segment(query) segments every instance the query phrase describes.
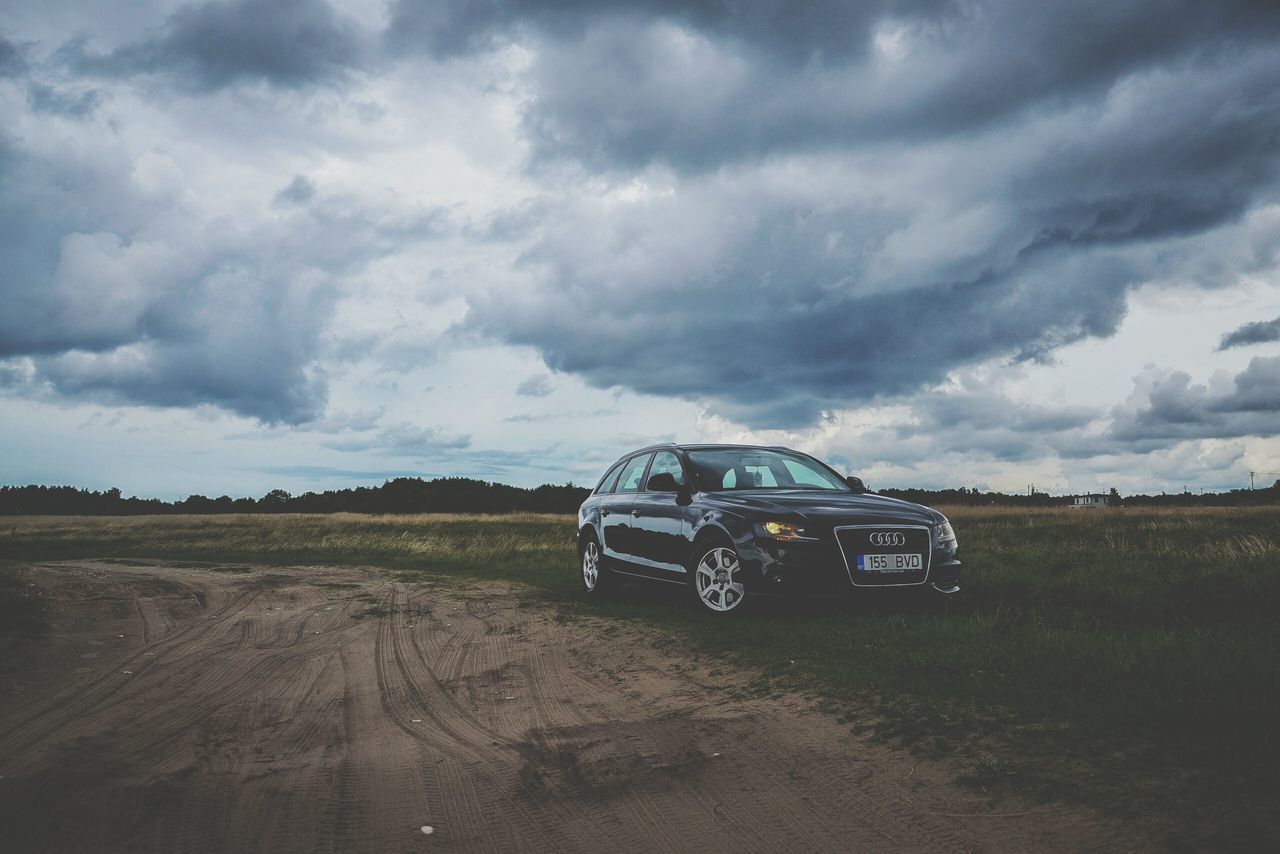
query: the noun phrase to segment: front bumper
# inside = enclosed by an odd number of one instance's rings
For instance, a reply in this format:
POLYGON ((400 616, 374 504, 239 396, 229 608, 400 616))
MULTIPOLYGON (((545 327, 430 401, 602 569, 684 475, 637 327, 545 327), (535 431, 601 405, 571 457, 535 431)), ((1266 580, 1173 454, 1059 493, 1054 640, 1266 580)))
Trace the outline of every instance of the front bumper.
MULTIPOLYGON (((854 590, 873 589, 877 587, 853 584, 844 556, 833 537, 823 537, 815 541, 781 541, 756 538, 737 545, 742 566, 741 575, 749 593, 760 595, 830 596, 844 595, 854 590)), ((954 543, 932 548, 927 575, 921 583, 896 587, 892 589, 925 589, 947 594, 960 592, 961 563, 954 543)))

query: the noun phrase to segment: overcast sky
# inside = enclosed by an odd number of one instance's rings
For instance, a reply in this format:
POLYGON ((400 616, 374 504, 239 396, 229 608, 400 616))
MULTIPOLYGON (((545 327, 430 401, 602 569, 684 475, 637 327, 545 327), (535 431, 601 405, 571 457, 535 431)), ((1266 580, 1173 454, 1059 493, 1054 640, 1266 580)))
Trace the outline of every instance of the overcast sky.
POLYGON ((806 449, 879 486, 1146 491, 1241 487, 1251 470, 1280 471, 1280 3, 948 0, 631 2, 226 0, 1 2, 0 25, 0 483, 62 483, 168 497, 348 487, 402 474, 469 476, 518 484, 594 480, 622 451, 655 441, 766 441, 806 449))

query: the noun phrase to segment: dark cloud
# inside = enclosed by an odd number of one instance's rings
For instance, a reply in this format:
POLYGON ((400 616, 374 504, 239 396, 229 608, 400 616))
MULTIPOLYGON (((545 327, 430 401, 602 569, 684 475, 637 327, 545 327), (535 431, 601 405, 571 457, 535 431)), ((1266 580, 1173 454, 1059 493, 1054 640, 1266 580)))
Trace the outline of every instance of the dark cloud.
POLYGON ((900 466, 937 464, 941 459, 958 457, 1015 462, 1042 459, 1056 455, 1059 443, 1072 441, 1082 430, 1105 418, 1105 413, 1088 407, 1034 404, 1018 400, 972 376, 958 388, 923 392, 901 402, 909 406, 911 417, 892 426, 868 428, 858 435, 856 456, 860 463, 900 466))
MULTIPOLYGON (((754 427, 795 427, 815 423, 823 412, 915 392, 963 366, 991 359, 1047 360, 1065 344, 1115 333, 1133 286, 1162 277, 1181 277, 1216 256, 1219 269, 1204 285, 1226 283, 1248 260, 1205 245, 1186 250, 1197 237, 1227 228, 1280 196, 1280 54, 1258 47, 1257 34, 1273 26, 1271 8, 1235 6, 1208 13, 1186 6, 1187 20, 1156 22, 1125 62, 1110 30, 1042 11, 964 19, 942 42, 931 38, 902 57, 903 79, 860 66, 842 71, 851 90, 872 89, 883 104, 842 103, 844 86, 810 86, 811 63, 786 72, 739 51, 738 41, 681 41, 666 30, 586 28, 580 38, 542 46, 533 68, 537 93, 527 118, 537 143, 623 185, 619 172, 660 185, 627 202, 571 200, 547 212, 523 257, 533 291, 476 298, 470 324, 498 338, 535 347, 549 366, 599 385, 711 403, 713 411, 754 427), (948 86, 984 91, 1009 70, 995 36, 1018 52, 1043 49, 1043 103, 983 135, 931 124, 932 107, 911 127, 913 105, 965 99, 948 86), (1079 32, 1108 33, 1095 60, 1114 69, 1096 91, 1067 83, 1096 73, 1079 32), (559 102, 587 92, 578 123, 563 126, 559 102), (942 87, 927 98, 893 90, 922 80, 942 87), (539 130, 546 116, 560 116, 554 133, 539 130), (1049 48, 1049 31, 1060 31, 1066 45, 1049 48), (740 73, 746 82, 730 85, 717 76, 740 73)), ((1121 14, 1120 30, 1137 37, 1142 16, 1097 3, 1081 13, 1101 24, 1121 14)), ((1007 87, 1026 84, 1012 73, 1007 87)))
POLYGON ((27 94, 29 103, 34 112, 48 114, 61 115, 73 118, 83 118, 92 114, 102 103, 102 94, 98 89, 78 90, 66 90, 34 82, 29 85, 27 94))
POLYGON ((305 204, 312 200, 316 193, 316 188, 312 181, 303 175, 296 175, 291 182, 280 190, 274 197, 274 203, 279 206, 297 204, 305 204))
POLYGON ((1223 336, 1218 349, 1223 350, 1253 344, 1280 341, 1280 317, 1271 320, 1247 323, 1223 336))
POLYGON ((303 423, 286 425, 271 425, 264 429, 260 426, 252 430, 228 434, 223 438, 235 441, 254 441, 275 439, 292 436, 302 433, 338 435, 365 434, 377 428, 385 411, 384 407, 369 409, 360 409, 352 411, 337 409, 327 409, 324 416, 303 423))
POLYGON ((442 215, 434 210, 400 213, 372 209, 349 198, 322 198, 254 223, 204 220, 177 197, 138 184, 133 164, 109 144, 88 154, 76 148, 36 154, 0 139, 0 293, 7 308, 0 315, 0 360, 9 359, 6 384, 34 395, 51 391, 67 398, 178 407, 211 404, 267 422, 300 424, 322 417, 329 381, 319 364, 325 330, 341 293, 340 282, 375 260, 439 229, 442 215))
POLYGON ((976 381, 971 387, 956 393, 941 393, 920 395, 913 400, 913 411, 918 423, 898 430, 903 435, 951 431, 958 429, 981 431, 996 429, 1022 433, 1046 434, 1077 430, 1098 418, 1098 413, 1090 408, 1074 406, 1042 406, 1012 399, 1001 393, 984 389, 976 381))
MULTIPOLYGON (((1280 416, 1280 357, 1255 357, 1244 371, 1237 375, 1234 380, 1235 388, 1233 392, 1218 400, 1213 401, 1213 407, 1219 411, 1231 413, 1263 413, 1280 416)), ((1280 419, 1276 419, 1270 431, 1270 435, 1280 434, 1280 419)))
MULTIPOLYGON (((1188 373, 1149 366, 1134 379, 1134 389, 1127 402, 1108 411, 1086 407, 1028 404, 970 378, 961 388, 919 394, 903 401, 910 408, 910 419, 895 425, 864 430, 857 438, 857 456, 863 463, 899 466, 928 466, 946 458, 1008 462, 1063 459, 1074 469, 1084 460, 1109 461, 1094 466, 1135 469, 1137 458, 1172 453, 1185 443, 1280 436, 1280 358, 1257 358, 1235 376, 1219 371, 1207 385, 1194 382, 1188 373), (1122 458, 1130 462, 1116 467, 1122 458)), ((1238 458, 1241 452, 1219 447, 1207 456, 1238 458)))
POLYGON ((798 5, 780 0, 687 2, 676 0, 630 0, 626 2, 519 0, 480 0, 476 2, 433 2, 429 0, 395 0, 386 36, 393 47, 402 51, 422 50, 445 58, 491 49, 532 35, 574 40, 602 21, 622 21, 632 26, 653 19, 664 20, 798 61, 814 58, 843 57, 865 52, 873 21, 887 16, 906 21, 922 21, 936 15, 952 18, 958 5, 954 0, 876 0, 861 3, 817 2, 798 5))
MULTIPOLYGON (((73 311, 65 304, 78 296, 54 285, 65 240, 72 234, 72 249, 89 249, 80 238, 114 226, 126 232, 135 230, 160 211, 160 205, 139 193, 121 173, 128 174, 132 165, 108 144, 93 157, 74 150, 37 155, 6 138, 0 137, 0 268, 5 271, 0 284, 7 309, 0 313, 0 357, 29 353, 45 353, 77 346, 98 349, 126 342, 130 336, 118 334, 115 321, 130 310, 126 300, 116 300, 114 306, 87 305, 83 311, 73 311)), ((96 295, 88 290, 85 294, 90 300, 96 295)))
POLYGON ((536 374, 530 376, 517 385, 516 390, 517 395, 533 397, 544 397, 552 393, 554 386, 550 376, 546 374, 536 374))
POLYGON ((822 411, 913 392, 922 385, 940 381, 956 366, 1000 355, 1032 360, 1076 339, 1111 334, 1124 314, 1124 292, 1136 275, 1125 261, 1107 255, 1077 256, 1059 247, 1017 256, 1002 269, 986 269, 969 279, 917 283, 881 290, 859 287, 872 261, 867 249, 893 232, 895 223, 876 211, 854 208, 770 207, 771 201, 722 198, 669 199, 638 207, 634 216, 592 225, 568 212, 526 259, 546 283, 526 299, 504 294, 476 301, 470 322, 506 340, 537 347, 552 369, 578 374, 599 387, 623 386, 646 393, 714 402, 714 410, 755 427, 797 427, 815 422, 822 411), (714 233, 714 245, 704 245, 704 229, 714 233), (689 221, 721 214, 724 222, 689 221), (683 259, 689 267, 672 266, 672 258, 683 259))
POLYGON ((337 14, 327 0, 217 0, 182 6, 167 19, 154 36, 99 55, 89 51, 83 43, 73 43, 64 48, 63 55, 79 71, 110 76, 170 74, 184 86, 199 91, 211 91, 242 82, 263 82, 275 86, 295 89, 322 82, 340 80, 364 61, 363 32, 353 19, 337 14))
POLYGON ((6 38, 4 34, 0 32, 0 78, 22 76, 28 69, 25 47, 6 38))
MULTIPOLYGON (((1051 361, 1063 345, 1116 332, 1134 286, 1173 280, 1217 288, 1277 262, 1280 228, 1256 220, 1280 201, 1280 5, 1182 0, 1029 4, 1008 0, 878 0, 856 3, 493 0, 389 3, 387 28, 341 15, 327 0, 216 0, 183 5, 148 31, 103 27, 43 58, 37 43, 0 39, 0 70, 22 116, 23 140, 0 138, 0 382, 28 394, 169 406, 212 404, 268 422, 310 426, 340 449, 410 456, 471 454, 477 471, 538 464, 534 456, 504 460, 470 451, 468 436, 376 419, 325 417, 330 367, 369 360, 388 370, 419 370, 444 349, 483 338, 535 348, 551 370, 574 373, 590 384, 694 401, 749 427, 806 428, 873 402, 909 405, 916 419, 879 435, 903 460, 950 452, 1019 461, 1039 456, 1147 452, 1191 439, 1273 435, 1275 366, 1265 361, 1202 387, 1173 372, 1144 374, 1132 399, 1113 413, 1021 404, 982 386, 924 392, 983 362, 1051 361), (447 128, 472 107, 524 138, 492 144, 472 130, 429 140, 420 156, 465 149, 466 166, 438 186, 407 180, 374 202, 335 194, 344 179, 410 164, 397 111, 425 107, 447 128), (177 160, 206 169, 245 149, 227 142, 264 114, 241 109, 244 100, 286 116, 269 133, 286 150, 243 158, 227 176, 277 175, 240 198, 196 198, 215 182, 181 177, 177 160), (423 335, 444 294, 470 301, 468 318, 443 336, 423 335), (453 200, 475 220, 459 230, 445 208, 414 209, 400 192, 453 200), (208 94, 245 84, 256 89, 154 109, 159 88, 208 94), (376 280, 403 313, 358 304, 376 280), (509 183, 504 172, 510 151, 528 153, 527 172, 509 183), (358 100, 311 86, 372 82, 358 100), (408 249, 447 232, 454 242, 435 253, 408 249), (60 137, 104 121, 92 144, 60 137), (498 109, 449 99, 484 90, 498 109), (344 136, 343 122, 364 115, 359 141, 344 136), (475 176, 503 190, 457 191, 475 176), (514 200, 507 211, 482 210, 495 195, 514 200), (156 142, 127 123, 156 121, 156 142), (113 78, 146 77, 139 92, 113 78), (354 322, 332 328, 340 304, 354 322), (182 153, 154 170, 167 145, 182 153), (407 263, 370 267, 397 254, 407 263)), ((1224 337, 1223 349, 1278 334, 1279 321, 1249 325, 1224 337)), ((545 396, 550 384, 541 374, 519 383, 518 394, 545 396)), ((554 417, 512 414, 511 423, 554 417)))
POLYGON ((236 412, 248 414, 268 422, 301 423, 321 416, 327 398, 324 378, 307 369, 308 354, 302 346, 306 341, 280 339, 283 318, 275 317, 262 325, 272 338, 265 340, 240 334, 233 340, 208 339, 186 346, 178 343, 132 346, 100 354, 73 352, 37 361, 41 379, 66 397, 95 399, 106 402, 186 407, 212 402, 236 412))
POLYGON ((726 159, 896 139, 927 139, 1013 120, 1036 108, 1056 109, 1097 98, 1121 80, 1169 65, 1230 62, 1252 49, 1267 52, 1280 29, 1280 13, 1274 3, 1205 4, 1189 0, 1057 5, 993 1, 976 3, 754 4, 607 4, 583 12, 560 4, 487 4, 484 13, 418 15, 418 4, 402 4, 393 31, 408 39, 428 23, 422 42, 448 52, 532 32, 541 34, 532 71, 535 87, 526 120, 543 158, 572 157, 598 168, 635 167, 658 161, 686 169, 714 168, 726 159))
POLYGON ((1156 0, 1119 4, 1096 0, 1062 9, 1051 4, 1034 7, 1008 0, 967 3, 954 0, 873 0, 857 3, 823 0, 799 5, 785 0, 625 0, 616 3, 585 0, 480 0, 476 2, 433 2, 429 0, 395 0, 387 36, 396 47, 452 56, 539 37, 561 41, 578 40, 603 24, 617 21, 633 28, 656 20, 758 56, 780 59, 788 65, 825 66, 864 58, 871 51, 879 28, 887 26, 937 47, 937 42, 961 41, 987 54, 988 75, 980 80, 1001 91, 1078 86, 1218 40, 1263 41, 1278 30, 1274 5, 1263 0, 1243 0, 1207 5, 1190 0, 1156 0))
POLYGON ((1135 391, 1128 402, 1114 411, 1110 427, 1101 443, 1082 442, 1079 448, 1066 450, 1073 455, 1089 456, 1121 449, 1144 452, 1166 448, 1183 441, 1201 439, 1228 439, 1250 436, 1267 437, 1280 435, 1280 357, 1255 357, 1243 371, 1230 378, 1219 375, 1208 385, 1194 383, 1187 373, 1180 371, 1164 372, 1151 369, 1137 378, 1135 391))
POLYGON ((1026 403, 969 375, 959 387, 921 393, 898 402, 910 414, 893 424, 858 428, 855 439, 844 443, 855 450, 841 460, 847 468, 875 467, 898 473, 890 479, 895 485, 955 486, 955 478, 947 472, 953 462, 971 471, 988 463, 1060 463, 1068 479, 1125 472, 1182 482, 1198 481, 1229 489, 1238 485, 1227 471, 1241 462, 1245 439, 1280 437, 1280 359, 1257 358, 1235 376, 1219 371, 1207 385, 1195 383, 1187 373, 1148 367, 1134 379, 1134 391, 1125 403, 1109 411, 1084 407, 1026 403))

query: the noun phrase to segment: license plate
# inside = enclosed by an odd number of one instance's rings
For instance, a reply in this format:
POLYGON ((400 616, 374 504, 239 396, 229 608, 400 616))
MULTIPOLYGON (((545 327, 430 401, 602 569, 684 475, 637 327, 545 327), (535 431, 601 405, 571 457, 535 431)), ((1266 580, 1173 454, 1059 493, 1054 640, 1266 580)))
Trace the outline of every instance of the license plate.
POLYGON ((856 566, 858 572, 899 572, 918 571, 923 568, 922 555, 918 554, 858 554, 856 566))

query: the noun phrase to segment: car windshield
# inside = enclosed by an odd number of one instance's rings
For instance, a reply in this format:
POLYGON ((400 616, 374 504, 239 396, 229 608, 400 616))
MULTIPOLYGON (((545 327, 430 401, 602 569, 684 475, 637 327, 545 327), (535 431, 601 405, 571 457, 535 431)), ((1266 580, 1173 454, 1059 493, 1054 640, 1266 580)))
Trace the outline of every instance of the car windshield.
POLYGON ((719 448, 688 451, 687 456, 692 465, 701 489, 708 491, 754 489, 813 489, 849 491, 850 487, 843 479, 816 461, 802 455, 773 450, 741 448, 719 448))

